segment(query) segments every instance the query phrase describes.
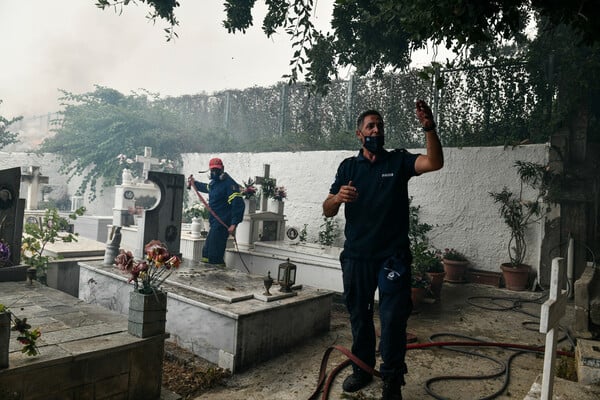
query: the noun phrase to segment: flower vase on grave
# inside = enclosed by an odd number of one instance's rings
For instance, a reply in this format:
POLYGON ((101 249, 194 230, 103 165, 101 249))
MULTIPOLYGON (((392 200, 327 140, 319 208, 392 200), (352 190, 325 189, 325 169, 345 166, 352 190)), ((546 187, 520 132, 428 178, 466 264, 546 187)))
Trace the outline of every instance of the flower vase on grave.
POLYGON ((143 338, 163 334, 165 333, 166 316, 167 308, 167 293, 156 289, 154 293, 144 294, 134 290, 130 294, 129 314, 128 323, 128 332, 137 337, 143 338))
POLYGON ((267 211, 273 213, 282 215, 283 213, 283 201, 274 199, 269 199, 267 203, 267 211))
POLYGON ((0 369, 8 368, 9 364, 9 345, 11 325, 11 320, 9 312, 2 312, 0 315, 0 369))
POLYGON ((192 239, 200 239, 202 236, 201 232, 205 230, 204 222, 202 218, 200 217, 194 217, 192 218, 191 229, 191 235, 192 239))
POLYGON ((245 207, 244 214, 254 214, 256 211, 256 207, 257 203, 256 198, 251 198, 249 199, 244 199, 245 207))

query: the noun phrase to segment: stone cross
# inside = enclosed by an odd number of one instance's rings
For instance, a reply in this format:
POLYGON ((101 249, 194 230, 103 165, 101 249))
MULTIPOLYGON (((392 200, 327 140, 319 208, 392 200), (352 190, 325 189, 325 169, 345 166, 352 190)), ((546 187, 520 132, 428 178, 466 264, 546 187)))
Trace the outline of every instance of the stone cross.
POLYGON ((540 328, 540 333, 545 333, 546 337, 544 361, 541 397, 542 400, 551 400, 552 398, 554 375, 554 367, 556 354, 557 336, 557 330, 559 323, 565 312, 567 297, 567 290, 562 290, 564 278, 563 277, 564 271, 563 258, 554 258, 552 262, 551 279, 549 298, 541 307, 540 328))
POLYGON ((39 166, 30 166, 27 170, 27 172, 21 175, 21 182, 28 183, 28 191, 26 209, 31 210, 37 210, 38 204, 38 195, 40 187, 38 186, 41 184, 47 184, 49 181, 48 177, 42 175, 39 166))
POLYGON ((144 147, 144 155, 142 156, 136 155, 135 161, 139 163, 143 163, 143 169, 142 176, 144 181, 148 180, 148 174, 153 164, 159 164, 159 159, 152 157, 152 147, 144 147))
MULTIPOLYGON (((268 179, 270 174, 270 164, 264 164, 264 173, 262 177, 255 177, 255 183, 261 185, 264 183, 265 179, 268 179)), ((261 199, 261 210, 264 211, 267 209, 267 202, 268 200, 266 196, 262 196, 261 199)), ((274 184, 276 181, 274 178, 273 180, 274 184)))

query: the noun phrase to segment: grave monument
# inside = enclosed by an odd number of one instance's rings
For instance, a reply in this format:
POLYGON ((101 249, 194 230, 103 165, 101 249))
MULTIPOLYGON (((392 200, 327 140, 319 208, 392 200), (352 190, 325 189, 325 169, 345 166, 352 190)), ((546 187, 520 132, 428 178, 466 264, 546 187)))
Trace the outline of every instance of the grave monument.
MULTIPOLYGON (((250 275, 233 269, 184 264, 165 281, 163 288, 167 293, 167 317, 166 329, 177 344, 214 363, 233 372, 241 370, 286 351, 291 346, 329 329, 332 292, 299 285, 293 286, 290 292, 273 291, 271 295, 265 295, 265 276, 250 275)), ((167 245, 171 253, 179 253, 182 201, 184 190, 184 176, 150 171, 147 177, 160 188, 160 199, 155 207, 146 211, 138 232, 138 247, 133 254, 139 259, 142 255, 143 245, 153 239, 158 239, 167 245)), ((80 262, 79 298, 89 303, 98 304, 128 316, 129 293, 133 289, 126 276, 114 266, 107 266, 102 262, 80 262)))
POLYGON ((4 244, 8 246, 9 254, 4 254, 4 258, 0 264, 0 281, 24 281, 26 277, 26 272, 27 266, 20 264, 20 255, 22 239, 24 211, 25 207, 25 199, 19 198, 20 185, 21 179, 21 168, 17 167, 0 171, 0 239, 4 244))
POLYGON ((28 183, 28 192, 26 206, 27 210, 38 210, 38 197, 41 188, 41 184, 46 184, 49 182, 49 178, 47 176, 43 176, 40 170, 40 166, 30 166, 25 173, 21 173, 21 182, 28 183))
MULTIPOLYGON (((279 241, 284 239, 285 219, 283 212, 283 207, 278 213, 267 211, 267 207, 268 199, 262 195, 260 208, 261 212, 247 213, 244 214, 243 221, 236 229, 236 240, 240 250, 248 250, 254 247, 254 243, 258 241, 279 241)), ((274 183, 276 181, 270 177, 270 164, 264 164, 264 175, 255 177, 255 183, 261 185, 265 182, 266 179, 272 179, 274 183)))

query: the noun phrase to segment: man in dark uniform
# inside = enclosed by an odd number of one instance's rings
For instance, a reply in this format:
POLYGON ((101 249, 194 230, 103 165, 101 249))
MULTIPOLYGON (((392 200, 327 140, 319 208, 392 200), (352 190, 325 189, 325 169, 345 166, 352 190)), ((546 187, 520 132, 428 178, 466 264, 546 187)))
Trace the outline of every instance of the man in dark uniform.
MULTIPOLYGON (((426 155, 412 154, 403 149, 388 151, 384 149, 384 124, 382 116, 375 110, 364 111, 358 118, 356 134, 362 145, 358 155, 344 160, 339 166, 328 196, 323 204, 323 214, 327 217, 336 216, 341 204, 345 204, 345 239, 344 249, 340 257, 343 275, 344 301, 349 312, 353 338, 352 353, 371 367, 375 366, 375 350, 376 338, 373 320, 374 294, 379 287, 379 306, 381 333, 379 350, 383 361, 379 369, 383 380, 383 400, 402 399, 401 390, 407 370, 405 362, 406 344, 406 325, 412 309, 410 293, 411 289, 411 257, 408 235, 409 226, 408 181, 411 177, 443 168, 443 153, 431 110, 423 100, 417 100, 416 105, 416 114, 426 136, 426 155)), ((373 377, 353 363, 353 373, 343 382, 343 389, 348 392, 358 391, 370 383, 373 377)))
POLYGON ((196 182, 192 175, 188 179, 188 186, 193 184, 198 191, 209 194, 209 206, 216 216, 211 213, 209 215, 209 221, 210 229, 204 246, 202 252, 202 261, 220 266, 224 266, 224 253, 229 235, 233 235, 237 226, 242 220, 245 206, 239 185, 224 171, 224 166, 222 160, 218 158, 214 158, 209 161, 210 175, 211 179, 209 183, 196 182))

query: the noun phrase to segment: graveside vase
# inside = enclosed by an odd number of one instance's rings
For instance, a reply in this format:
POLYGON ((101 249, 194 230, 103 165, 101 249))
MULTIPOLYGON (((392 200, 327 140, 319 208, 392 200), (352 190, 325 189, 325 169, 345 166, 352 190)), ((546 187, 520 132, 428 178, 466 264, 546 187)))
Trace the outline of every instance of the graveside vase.
POLYGON ((134 290, 130 294, 130 299, 128 323, 128 332, 137 337, 144 338, 166 333, 165 332, 167 305, 167 296, 166 292, 157 290, 153 293, 149 294, 140 293, 134 290))
POLYGON ((200 217, 193 217, 192 220, 191 227, 190 225, 192 239, 199 239, 202 237, 201 233, 204 229, 205 231, 204 223, 203 219, 200 217))
POLYGON ((10 313, 4 312, 0 314, 0 369, 8 368, 9 364, 9 342, 10 338, 11 322, 10 313))
POLYGON ((267 203, 267 211, 270 212, 281 215, 283 214, 284 204, 282 200, 269 199, 267 203))
POLYGON ((251 198, 249 199, 244 199, 245 207, 244 214, 254 214, 256 211, 256 207, 257 203, 256 198, 251 198))

